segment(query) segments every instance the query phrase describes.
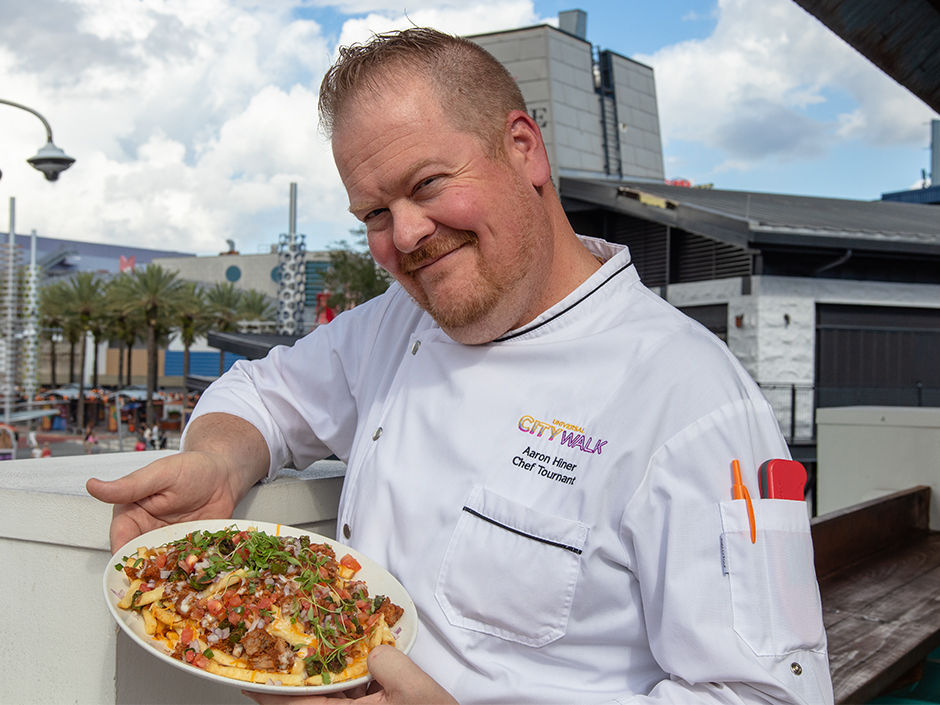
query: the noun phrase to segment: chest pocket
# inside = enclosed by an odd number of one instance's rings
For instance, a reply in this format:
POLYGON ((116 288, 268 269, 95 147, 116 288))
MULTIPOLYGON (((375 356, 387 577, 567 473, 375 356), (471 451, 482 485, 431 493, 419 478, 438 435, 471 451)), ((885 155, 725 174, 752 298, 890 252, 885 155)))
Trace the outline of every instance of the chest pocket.
POLYGON ((539 512, 477 486, 470 492, 445 554, 434 595, 451 625, 538 648, 565 635, 572 601, 580 570, 581 556, 589 528, 580 522, 539 512))

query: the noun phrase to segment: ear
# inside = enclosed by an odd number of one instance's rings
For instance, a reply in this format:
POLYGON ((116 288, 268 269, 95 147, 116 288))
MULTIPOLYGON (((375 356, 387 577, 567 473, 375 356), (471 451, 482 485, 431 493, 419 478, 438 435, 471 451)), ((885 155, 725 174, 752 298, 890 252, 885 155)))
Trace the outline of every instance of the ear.
POLYGON ((531 117, 526 112, 519 110, 514 110, 507 115, 507 141, 506 148, 510 158, 510 162, 517 165, 524 170, 531 183, 538 189, 551 179, 550 166, 546 150, 539 127, 531 117))

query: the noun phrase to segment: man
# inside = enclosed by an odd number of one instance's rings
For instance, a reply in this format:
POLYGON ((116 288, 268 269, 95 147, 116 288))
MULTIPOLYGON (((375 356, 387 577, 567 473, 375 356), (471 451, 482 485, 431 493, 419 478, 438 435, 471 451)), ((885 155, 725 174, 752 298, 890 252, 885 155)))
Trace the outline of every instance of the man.
POLYGON ((337 537, 389 568, 412 594, 422 623, 410 660, 392 649, 375 650, 369 668, 385 692, 368 696, 386 702, 465 702, 830 702, 832 696, 805 504, 757 499, 756 467, 787 452, 771 409, 726 346, 641 286, 626 249, 574 235, 552 185, 544 143, 511 75, 477 44, 416 28, 344 50, 321 86, 321 121, 332 136, 334 157, 354 215, 366 224, 371 252, 401 285, 319 328, 290 349, 277 348, 263 361, 238 365, 204 395, 184 438, 185 451, 110 484, 89 480, 89 492, 116 505, 111 532, 113 548, 162 523, 229 515, 252 483, 290 462, 301 468, 332 453, 347 461, 337 537), (752 543, 745 501, 732 501, 732 461, 740 460, 754 499, 757 533, 752 543))

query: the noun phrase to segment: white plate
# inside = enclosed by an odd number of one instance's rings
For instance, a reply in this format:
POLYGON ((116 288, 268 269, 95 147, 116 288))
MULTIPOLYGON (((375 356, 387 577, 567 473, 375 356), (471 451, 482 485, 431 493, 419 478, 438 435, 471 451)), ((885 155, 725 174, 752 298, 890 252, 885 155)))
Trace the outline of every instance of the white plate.
POLYGON ((348 689, 369 682, 371 676, 318 686, 291 686, 248 683, 208 672, 172 657, 162 644, 145 633, 143 619, 137 612, 118 608, 117 603, 129 587, 130 582, 125 573, 114 568, 141 546, 153 548, 181 538, 196 530, 214 532, 235 525, 239 530, 253 527, 270 535, 301 537, 306 535, 315 543, 327 543, 333 546, 338 558, 349 552, 362 566, 355 579, 365 581, 371 596, 384 595, 405 611, 392 630, 396 637, 396 647, 406 654, 412 649, 417 633, 417 613, 413 602, 398 580, 378 564, 355 550, 323 536, 288 526, 247 520, 206 520, 171 525, 148 533, 133 540, 120 549, 110 560, 103 577, 103 586, 106 602, 117 623, 132 639, 159 658, 172 665, 213 681, 251 691, 296 695, 307 694, 321 694, 348 689))

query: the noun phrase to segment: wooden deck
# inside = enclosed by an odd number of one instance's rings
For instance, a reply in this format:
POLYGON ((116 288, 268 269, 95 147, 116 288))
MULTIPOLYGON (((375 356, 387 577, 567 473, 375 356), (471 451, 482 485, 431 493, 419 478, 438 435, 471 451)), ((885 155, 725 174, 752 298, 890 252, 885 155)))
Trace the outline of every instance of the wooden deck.
POLYGON ((824 621, 828 636, 830 664, 836 703, 864 703, 894 688, 904 677, 922 664, 930 652, 940 644, 940 533, 928 530, 930 487, 921 486, 816 518, 812 523, 816 568, 822 599, 824 621))

